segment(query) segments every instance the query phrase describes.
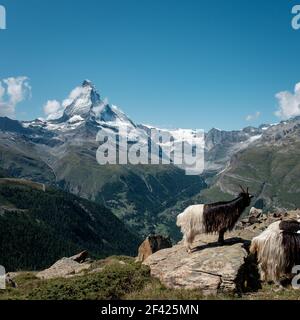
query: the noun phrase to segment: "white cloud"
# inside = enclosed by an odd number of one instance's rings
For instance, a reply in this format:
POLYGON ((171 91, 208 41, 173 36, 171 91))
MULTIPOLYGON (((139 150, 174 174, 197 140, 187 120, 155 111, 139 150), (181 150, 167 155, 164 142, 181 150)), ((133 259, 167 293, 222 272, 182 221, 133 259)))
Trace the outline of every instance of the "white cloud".
POLYGON ((62 116, 64 109, 60 102, 56 100, 48 100, 46 104, 44 106, 44 113, 46 114, 47 118, 47 120, 51 120, 56 119, 62 116))
POLYGON ((276 116, 284 120, 300 115, 300 83, 296 83, 294 90, 294 93, 293 93, 286 91, 281 92, 277 93, 275 97, 277 98, 278 102, 278 109, 275 113, 276 116))
POLYGON ((84 93, 85 89, 84 87, 79 86, 72 90, 67 99, 63 100, 62 105, 65 108, 69 105, 77 98, 83 93, 84 93))
POLYGON ((26 77, 19 77, 15 78, 11 77, 3 80, 7 87, 7 94, 10 98, 10 101, 15 104, 16 104, 22 101, 26 98, 29 93, 30 96, 31 92, 31 88, 28 82, 28 78, 26 77))
MULTIPOLYGON (((93 108, 93 111, 96 116, 97 118, 105 106, 109 103, 108 100, 108 98, 104 98, 104 100, 97 106, 93 108)), ((113 106, 116 108, 118 107, 113 106)))
POLYGON ((15 111, 17 104, 32 96, 31 95, 31 87, 29 84, 29 78, 22 76, 24 77, 12 77, 0 80, 0 116, 6 116, 14 118, 15 116, 15 111))
POLYGON ((5 89, 2 85, 1 80, 0 83, 0 102, 1 102, 5 93, 5 89))
POLYGON ((258 111, 254 114, 251 114, 246 117, 246 121, 253 121, 259 118, 261 114, 262 113, 258 111))
POLYGON ((46 104, 44 106, 44 112, 47 117, 47 120, 52 120, 60 118, 62 116, 65 109, 67 107, 75 100, 81 96, 85 91, 86 89, 83 87, 79 86, 74 89, 71 92, 68 97, 61 102, 56 100, 48 100, 46 104))

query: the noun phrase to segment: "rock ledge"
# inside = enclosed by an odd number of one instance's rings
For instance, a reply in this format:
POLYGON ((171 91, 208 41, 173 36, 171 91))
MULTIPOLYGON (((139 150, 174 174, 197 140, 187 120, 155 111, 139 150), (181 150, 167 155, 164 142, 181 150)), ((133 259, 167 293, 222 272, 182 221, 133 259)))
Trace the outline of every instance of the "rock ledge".
POLYGON ((150 267, 151 271, 151 275, 159 279, 167 288, 199 289, 205 294, 210 294, 214 295, 222 292, 227 293, 237 293, 249 290, 258 285, 258 275, 255 263, 248 258, 247 248, 249 245, 249 241, 238 238, 227 239, 224 246, 220 246, 214 241, 214 237, 208 236, 201 236, 194 244, 194 253, 188 254, 182 242, 168 249, 161 250, 148 257, 144 263, 150 267))

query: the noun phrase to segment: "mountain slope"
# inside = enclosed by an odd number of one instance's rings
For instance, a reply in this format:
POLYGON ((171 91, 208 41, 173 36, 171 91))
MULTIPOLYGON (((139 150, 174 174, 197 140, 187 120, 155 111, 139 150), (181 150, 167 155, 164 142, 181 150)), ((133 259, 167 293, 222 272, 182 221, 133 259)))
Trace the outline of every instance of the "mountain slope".
POLYGON ((39 155, 36 149, 36 144, 26 136, 22 134, 3 131, 0 131, 0 165, 10 176, 27 179, 31 179, 35 181, 52 185, 55 183, 55 174, 47 162, 44 161, 39 155))
POLYGON ((256 140, 260 138, 265 129, 269 126, 263 125, 258 128, 250 127, 245 128, 241 130, 227 131, 217 129, 213 128, 205 135, 205 170, 218 172, 224 169, 234 154, 246 148, 250 145, 256 140))
POLYGON ((40 269, 48 266, 62 256, 69 256, 83 250, 88 250, 93 256, 102 257, 114 254, 122 254, 135 255, 140 239, 127 229, 120 220, 115 217, 110 211, 102 206, 61 191, 47 188, 45 192, 32 187, 31 183, 22 180, 9 183, 0 183, 0 226, 3 231, 0 235, 0 247, 1 253, 0 264, 5 266, 6 270, 12 271, 19 269, 40 269))
POLYGON ((269 210, 281 208, 292 209, 296 207, 300 207, 300 200, 299 196, 300 186, 300 150, 300 118, 295 118, 270 127, 264 131, 260 139, 255 142, 247 148, 239 152, 232 157, 229 165, 217 178, 210 190, 204 192, 208 197, 213 194, 220 192, 228 194, 234 194, 238 188, 238 184, 249 186, 251 192, 255 194, 255 205, 264 209, 269 210))

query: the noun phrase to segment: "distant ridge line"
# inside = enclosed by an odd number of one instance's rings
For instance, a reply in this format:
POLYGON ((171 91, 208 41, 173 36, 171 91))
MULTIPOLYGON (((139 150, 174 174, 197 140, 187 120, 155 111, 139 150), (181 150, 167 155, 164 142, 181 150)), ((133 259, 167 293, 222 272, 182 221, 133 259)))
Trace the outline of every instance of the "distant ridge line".
POLYGON ((27 186, 31 187, 31 188, 45 192, 46 190, 46 185, 41 183, 39 183, 24 179, 10 178, 0 178, 0 184, 16 185, 27 186))

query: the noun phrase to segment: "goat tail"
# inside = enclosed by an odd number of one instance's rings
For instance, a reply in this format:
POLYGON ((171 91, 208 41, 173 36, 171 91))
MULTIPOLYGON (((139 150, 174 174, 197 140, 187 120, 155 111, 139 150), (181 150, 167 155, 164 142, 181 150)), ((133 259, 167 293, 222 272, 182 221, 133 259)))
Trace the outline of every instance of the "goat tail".
POLYGON ((202 204, 198 205, 192 205, 187 208, 181 213, 177 216, 177 220, 176 225, 181 228, 182 233, 186 234, 187 233, 191 233, 189 232, 196 233, 203 232, 204 227, 203 220, 203 214, 204 206, 205 205, 202 204))

